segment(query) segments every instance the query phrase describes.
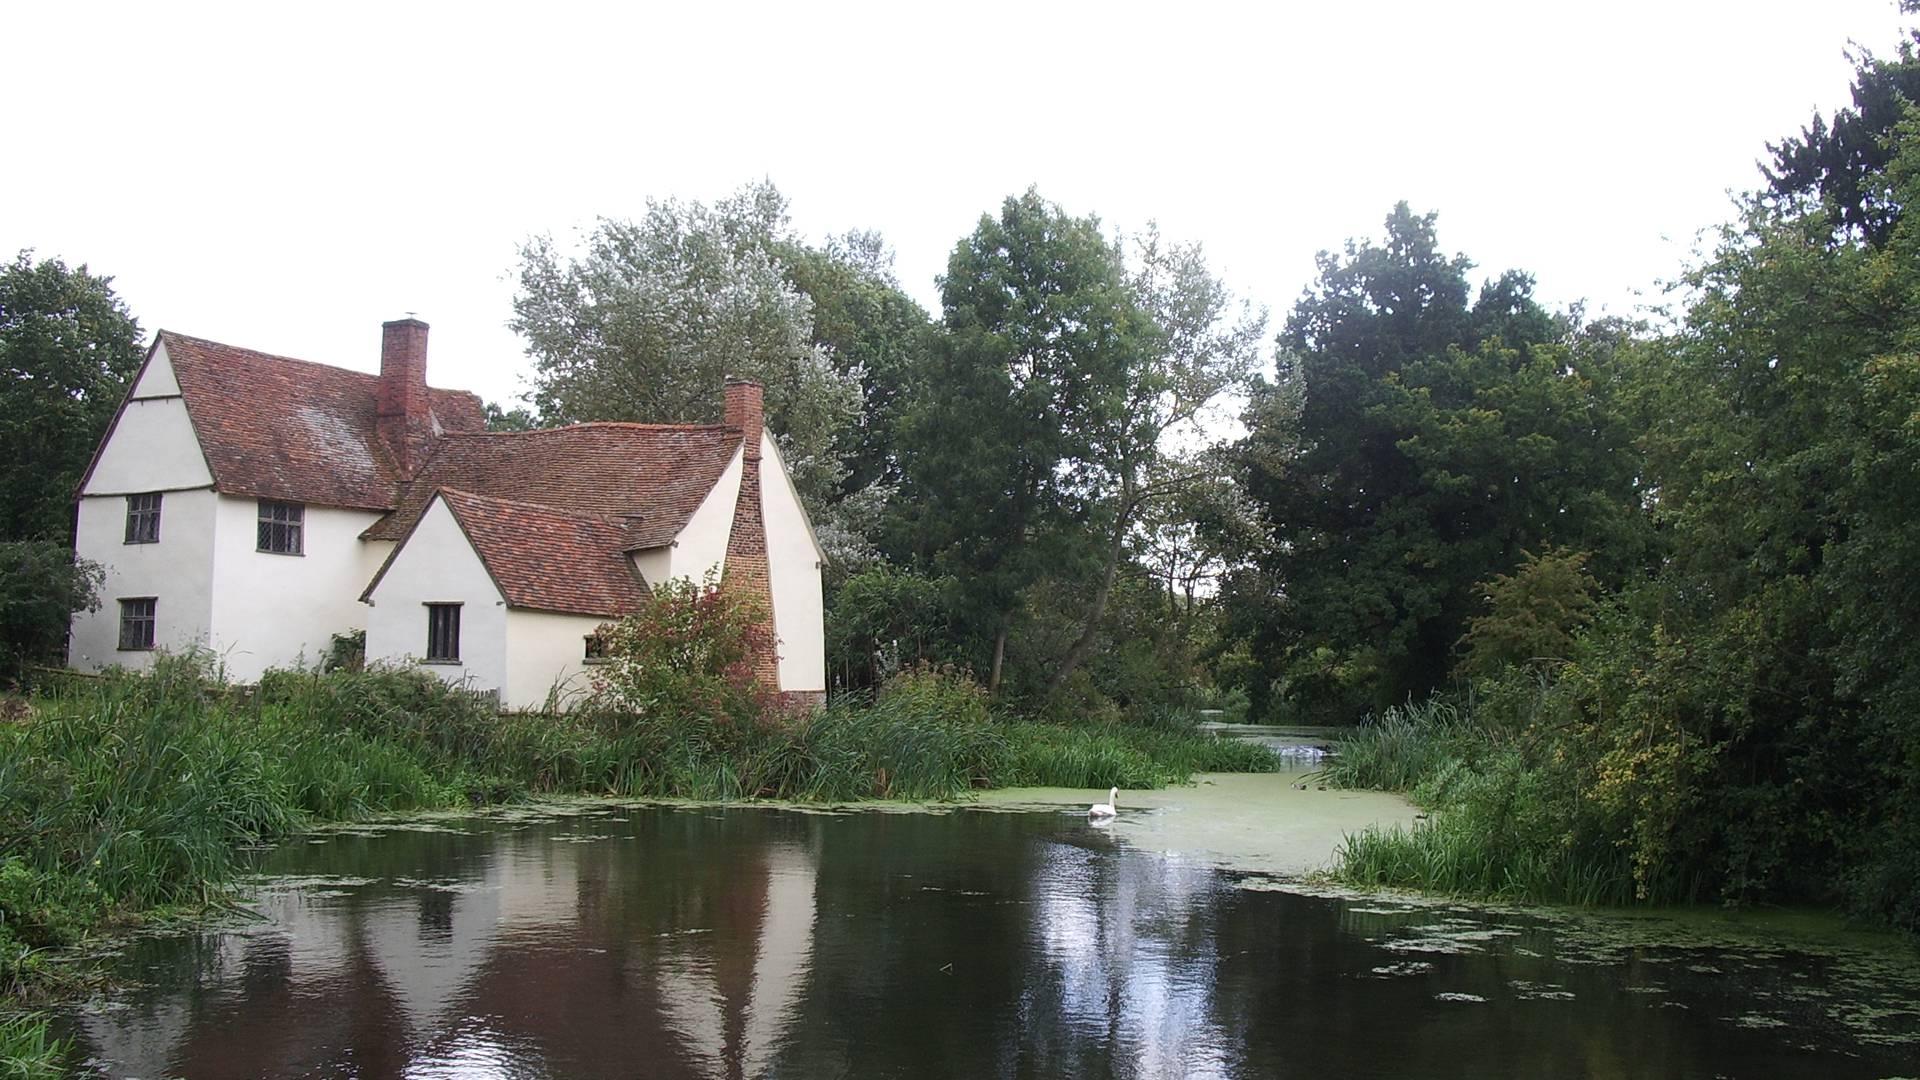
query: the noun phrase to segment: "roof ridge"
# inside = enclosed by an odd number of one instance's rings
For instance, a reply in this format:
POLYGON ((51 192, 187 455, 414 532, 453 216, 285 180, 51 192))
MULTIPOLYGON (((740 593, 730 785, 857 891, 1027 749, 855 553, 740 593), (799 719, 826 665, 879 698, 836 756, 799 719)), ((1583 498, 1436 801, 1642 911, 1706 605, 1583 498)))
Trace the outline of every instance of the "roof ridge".
POLYGON ((738 427, 725 424, 654 423, 616 421, 587 421, 519 431, 490 431, 449 433, 447 438, 504 437, 519 437, 550 434, 587 429, 612 429, 650 431, 739 431, 738 427))
POLYGON ((467 489, 449 485, 439 485, 434 489, 436 493, 479 502, 495 503, 553 517, 594 522, 616 528, 624 528, 624 515, 611 515, 589 511, 576 511, 541 503, 484 494, 467 489))
MULTIPOLYGON (((230 344, 163 328, 156 331, 156 336, 183 340, 197 344, 246 354, 256 358, 325 369, 376 381, 380 379, 380 374, 334 364, 288 356, 230 344)), ((428 385, 428 390, 443 393, 468 395, 480 401, 480 394, 471 390, 428 385)))

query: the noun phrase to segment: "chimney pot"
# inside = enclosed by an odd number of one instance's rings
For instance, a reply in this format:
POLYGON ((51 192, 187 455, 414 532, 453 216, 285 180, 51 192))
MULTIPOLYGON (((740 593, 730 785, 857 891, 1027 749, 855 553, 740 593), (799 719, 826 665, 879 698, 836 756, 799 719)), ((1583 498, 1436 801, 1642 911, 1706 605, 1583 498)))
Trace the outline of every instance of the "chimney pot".
POLYGON ((750 378, 728 377, 724 385, 724 424, 740 429, 743 435, 744 457, 750 461, 759 461, 761 434, 764 428, 763 385, 758 381, 750 378))

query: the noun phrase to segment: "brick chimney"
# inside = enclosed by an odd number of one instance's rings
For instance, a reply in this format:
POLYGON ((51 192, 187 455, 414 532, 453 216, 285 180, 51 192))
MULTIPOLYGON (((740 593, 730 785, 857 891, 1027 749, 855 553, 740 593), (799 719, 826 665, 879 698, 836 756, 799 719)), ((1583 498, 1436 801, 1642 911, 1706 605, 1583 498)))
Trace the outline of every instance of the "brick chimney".
POLYGON ((377 422, 379 435, 388 448, 403 478, 410 478, 426 457, 432 435, 432 423, 425 375, 429 325, 413 317, 383 323, 377 422))
POLYGON ((724 424, 742 430, 744 438, 744 456, 747 461, 758 461, 760 457, 760 440, 764 425, 763 386, 759 381, 747 378, 729 377, 724 382, 724 424))
POLYGON ((756 649, 751 659, 756 675, 768 689, 779 689, 777 639, 774 632, 773 607, 766 529, 762 511, 761 480, 762 460, 760 442, 764 426, 763 387, 757 380, 729 377, 724 384, 725 424, 740 429, 743 435, 743 468, 726 554, 724 585, 756 604, 763 614, 768 646, 756 649))

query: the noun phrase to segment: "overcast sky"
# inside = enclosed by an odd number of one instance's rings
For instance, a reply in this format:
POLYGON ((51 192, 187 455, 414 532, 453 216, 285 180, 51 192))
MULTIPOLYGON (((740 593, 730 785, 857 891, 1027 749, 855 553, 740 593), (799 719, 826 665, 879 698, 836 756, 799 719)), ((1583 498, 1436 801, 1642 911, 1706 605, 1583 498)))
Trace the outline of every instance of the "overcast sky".
POLYGON ((1700 231, 1730 217, 1729 192, 1756 187, 1763 146, 1847 100, 1849 40, 1891 54, 1901 25, 1893 0, 1794 2, 1436 3, 1027 3, 480 5, 10 3, 0 23, 0 62, 10 96, 0 169, 0 255, 24 247, 108 274, 143 325, 365 370, 377 369, 379 322, 411 312, 431 323, 430 381, 502 400, 518 396, 529 368, 508 321, 517 245, 536 232, 567 240, 600 216, 639 217, 648 197, 718 198, 751 179, 769 178, 790 198, 795 226, 812 239, 854 228, 878 229, 896 250, 900 281, 933 309, 947 253, 983 213, 1030 184, 1068 209, 1129 229, 1156 218, 1169 238, 1200 240, 1232 287, 1283 315, 1312 276, 1315 251, 1373 235, 1395 200, 1440 213, 1440 240, 1491 275, 1511 266, 1536 273, 1543 299, 1623 313, 1686 264, 1700 231))

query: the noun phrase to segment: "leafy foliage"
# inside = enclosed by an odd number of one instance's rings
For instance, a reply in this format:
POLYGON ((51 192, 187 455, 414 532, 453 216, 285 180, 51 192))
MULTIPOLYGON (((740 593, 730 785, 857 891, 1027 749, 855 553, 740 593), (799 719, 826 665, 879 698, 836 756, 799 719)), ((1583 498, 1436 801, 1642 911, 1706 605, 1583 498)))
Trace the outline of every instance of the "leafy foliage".
POLYGON ((0 465, 0 540, 42 539, 70 544, 72 534, 72 498, 82 474, 141 359, 141 330, 111 287, 111 278, 92 275, 85 266, 70 269, 58 258, 35 262, 30 251, 21 251, 10 265, 0 266, 0 369, 5 375, 0 405, 0 443, 9 449, 0 465))
POLYGON ((710 207, 697 202, 652 201, 640 222, 602 219, 577 257, 567 255, 547 236, 523 245, 512 327, 525 338, 535 367, 533 400, 544 424, 592 420, 713 423, 722 417, 722 383, 727 375, 753 377, 765 385, 767 422, 808 506, 818 513, 833 500, 842 476, 835 440, 860 411, 859 373, 836 369, 829 349, 813 340, 812 303, 785 275, 778 255, 788 240, 785 200, 769 183, 750 186, 710 207))
POLYGON ((1597 584, 1585 568, 1589 556, 1583 552, 1551 551, 1543 555, 1525 552, 1520 566, 1510 575, 1496 575, 1484 585, 1489 611, 1471 618, 1462 644, 1467 651, 1458 669, 1467 674, 1492 674, 1509 665, 1526 665, 1570 657, 1577 632, 1587 624, 1597 603, 1597 584))
POLYGON ((60 663, 72 614, 96 609, 104 571, 99 565, 77 557, 66 543, 58 541, 0 541, 0 680, 16 680, 27 665, 60 663))
POLYGON ((1253 690, 1259 705, 1276 689, 1289 707, 1318 718, 1340 720, 1444 686, 1480 582, 1513 569, 1529 547, 1555 544, 1603 552, 1609 581, 1644 562, 1651 538, 1639 511, 1639 477, 1623 383, 1638 354, 1612 333, 1576 330, 1532 301, 1530 278, 1511 272, 1470 293, 1466 259, 1441 255, 1431 216, 1416 216, 1402 203, 1388 218, 1384 243, 1349 243, 1344 256, 1321 255, 1319 282, 1296 307, 1282 333, 1279 382, 1257 388, 1247 416, 1249 434, 1238 449, 1241 476, 1268 542, 1253 554, 1254 569, 1228 581, 1231 599, 1252 617, 1239 620, 1266 668, 1253 690))
MULTIPOLYGON (((1825 207, 1831 215, 1830 222, 1836 236, 1857 238, 1875 247, 1887 241, 1906 205, 1893 183, 1889 167, 1894 157, 1893 136, 1912 102, 1920 101, 1920 57, 1915 50, 1920 34, 1901 42, 1895 59, 1883 61, 1862 50, 1857 60, 1851 107, 1836 111, 1831 121, 1818 115, 1797 135, 1768 146, 1774 161, 1765 169, 1772 193, 1807 209, 1825 207)), ((1902 10, 1910 14, 1920 10, 1917 0, 1902 0, 1902 10)))
POLYGON ((697 725, 710 731, 717 746, 728 747, 744 730, 771 718, 776 688, 762 680, 756 659, 773 655, 776 645, 767 615, 754 601, 710 576, 704 583, 672 578, 655 585, 645 610, 602 629, 608 663, 597 679, 593 711, 617 724, 697 725))
POLYGON ((1097 219, 1072 217, 1031 190, 1005 201, 998 216, 983 216, 975 230, 955 248, 942 281, 944 328, 904 416, 899 438, 905 502, 915 508, 894 539, 894 550, 963 584, 956 616, 972 624, 974 637, 995 642, 990 654, 971 658, 997 689, 1004 647, 1024 590, 1058 566, 1088 557, 1088 536, 1080 526, 1093 501, 1089 466, 1102 431, 1119 417, 1126 376, 1144 321, 1128 294, 1119 250, 1102 236, 1097 219))

